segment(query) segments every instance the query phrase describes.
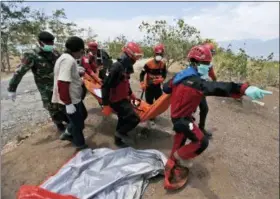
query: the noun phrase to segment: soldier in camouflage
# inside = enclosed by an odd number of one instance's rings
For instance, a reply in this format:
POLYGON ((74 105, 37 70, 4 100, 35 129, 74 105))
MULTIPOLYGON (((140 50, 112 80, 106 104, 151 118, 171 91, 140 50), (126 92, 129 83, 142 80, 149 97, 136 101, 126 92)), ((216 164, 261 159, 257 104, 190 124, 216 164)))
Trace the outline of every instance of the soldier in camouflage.
POLYGON ((26 73, 27 71, 31 69, 34 76, 34 79, 41 96, 44 108, 47 109, 53 121, 56 125, 59 131, 64 131, 65 127, 63 121, 67 123, 69 122, 63 105, 51 103, 52 95, 53 91, 54 73, 54 66, 56 61, 60 55, 58 52, 53 50, 54 36, 48 32, 44 31, 38 35, 38 46, 30 52, 24 53, 21 63, 15 72, 12 78, 9 83, 8 91, 9 93, 9 97, 14 101, 16 97, 16 89, 22 78, 26 73))

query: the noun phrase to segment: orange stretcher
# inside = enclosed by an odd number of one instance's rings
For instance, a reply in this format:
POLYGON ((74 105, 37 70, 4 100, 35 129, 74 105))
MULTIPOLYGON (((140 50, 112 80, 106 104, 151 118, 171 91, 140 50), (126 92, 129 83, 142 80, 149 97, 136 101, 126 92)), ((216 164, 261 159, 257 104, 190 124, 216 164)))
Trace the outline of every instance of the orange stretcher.
MULTIPOLYGON (((141 122, 144 122, 151 119, 156 117, 164 112, 169 108, 170 102, 170 95, 166 94, 163 94, 162 96, 151 105, 145 102, 144 100, 140 99, 131 102, 133 106, 135 111, 139 116, 141 120, 141 122)), ((101 85, 98 83, 92 78, 89 75, 85 74, 83 78, 83 79, 85 86, 89 92, 93 95, 100 104, 102 104, 102 98, 98 95, 96 91, 101 89, 101 85)))

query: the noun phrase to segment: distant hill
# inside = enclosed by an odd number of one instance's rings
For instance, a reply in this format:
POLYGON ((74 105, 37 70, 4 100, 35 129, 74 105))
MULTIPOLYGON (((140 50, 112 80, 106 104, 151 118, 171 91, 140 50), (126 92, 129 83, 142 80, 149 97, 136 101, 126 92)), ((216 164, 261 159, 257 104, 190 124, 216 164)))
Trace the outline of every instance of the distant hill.
POLYGON ((221 47, 226 48, 230 44, 232 45, 231 48, 234 52, 236 52, 241 48, 245 49, 248 55, 255 57, 259 57, 262 56, 266 57, 267 56, 272 52, 274 53, 274 60, 278 60, 279 62, 279 38, 277 38, 273 39, 264 41, 257 39, 250 39, 238 40, 224 41, 218 42, 221 47), (246 44, 244 47, 244 43, 246 44))

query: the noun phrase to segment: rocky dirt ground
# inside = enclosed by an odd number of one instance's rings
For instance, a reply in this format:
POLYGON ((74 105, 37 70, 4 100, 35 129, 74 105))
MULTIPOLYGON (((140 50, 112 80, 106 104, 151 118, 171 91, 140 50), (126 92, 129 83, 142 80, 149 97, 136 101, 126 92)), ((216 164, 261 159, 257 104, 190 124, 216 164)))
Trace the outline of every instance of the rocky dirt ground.
MULTIPOLYGON (((265 106, 261 107, 246 100, 242 104, 234 100, 222 98, 209 97, 208 101, 210 109, 208 119, 208 128, 216 130, 208 148, 196 161, 190 174, 187 186, 183 189, 174 193, 166 192, 163 188, 163 177, 158 177, 152 180, 143 197, 145 199, 167 198, 172 199, 180 198, 213 199, 261 199, 266 198, 275 199, 279 197, 279 93, 277 89, 270 88, 275 94, 264 99, 265 106)), ((1 80, 1 103, 2 145, 6 144, 2 151, 1 160, 2 173, 1 196, 5 199, 14 199, 17 191, 21 185, 26 184, 38 185, 48 176, 52 174, 68 159, 75 153, 75 149, 69 144, 58 140, 58 134, 53 125, 49 122, 48 115, 42 107, 39 94, 34 83, 32 74, 27 74, 18 88, 18 97, 16 102, 10 102, 7 98, 7 80, 1 80)), ((85 101, 89 114, 86 124, 85 134, 88 144, 93 148, 108 147, 116 149, 113 143, 113 136, 116 120, 114 116, 106 117, 102 116, 101 111, 93 97, 88 95, 85 101)), ((172 144, 171 125, 169 118, 169 111, 157 118, 157 126, 149 134, 149 139, 138 138, 134 147, 141 149, 157 149, 168 155, 172 144)), ((133 90, 139 97, 141 93, 137 81, 132 79, 133 90)), ((143 124, 131 132, 131 137, 141 131, 143 124)))

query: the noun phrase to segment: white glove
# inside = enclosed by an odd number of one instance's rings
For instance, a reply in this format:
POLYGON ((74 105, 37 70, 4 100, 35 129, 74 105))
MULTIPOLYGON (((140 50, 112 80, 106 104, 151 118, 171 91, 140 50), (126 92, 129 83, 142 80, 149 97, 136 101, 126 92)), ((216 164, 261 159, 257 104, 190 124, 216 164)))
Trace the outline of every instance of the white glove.
POLYGON ((16 97, 16 92, 8 92, 8 96, 10 100, 11 99, 13 101, 15 101, 16 97))
POLYGON ((85 68, 80 66, 78 66, 78 70, 79 74, 84 74, 85 72, 85 68))
POLYGON ((66 105, 66 110, 67 114, 72 114, 76 112, 76 109, 74 105, 72 104, 68 104, 70 105, 66 105))

